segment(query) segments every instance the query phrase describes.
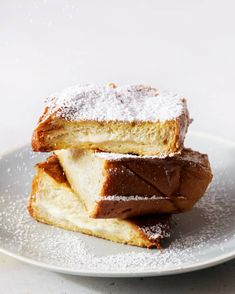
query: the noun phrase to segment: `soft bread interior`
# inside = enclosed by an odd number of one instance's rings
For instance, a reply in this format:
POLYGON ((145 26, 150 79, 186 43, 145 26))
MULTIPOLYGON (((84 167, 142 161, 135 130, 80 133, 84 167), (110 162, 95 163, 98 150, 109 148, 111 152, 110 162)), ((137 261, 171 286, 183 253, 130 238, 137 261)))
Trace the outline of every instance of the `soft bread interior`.
POLYGON ((61 165, 72 188, 79 196, 83 202, 89 214, 91 214, 96 204, 97 199, 103 186, 105 180, 104 167, 105 160, 101 158, 96 157, 94 152, 77 149, 70 149, 66 150, 59 150, 54 153, 57 155, 61 165))
MULTIPOLYGON (((68 184, 68 183, 59 181, 49 174, 42 167, 37 167, 36 174, 33 181, 32 193, 29 199, 28 209, 32 217, 41 222, 49 224, 69 230, 76 231, 95 236, 122 243, 145 247, 159 246, 160 239, 164 237, 161 233, 164 229, 164 225, 160 221, 156 221, 154 226, 148 227, 148 223, 137 219, 137 223, 141 221, 141 226, 138 226, 134 221, 114 219, 95 219, 89 218, 88 214, 79 198, 73 193, 68 184)), ((165 237, 169 235, 169 231, 165 236, 165 237)))
POLYGON ((35 151, 47 151, 71 148, 88 149, 96 149, 118 153, 131 153, 143 155, 159 154, 159 155, 163 156, 180 151, 182 147, 184 136, 187 130, 187 120, 184 116, 178 120, 167 121, 163 122, 135 122, 131 123, 117 122, 98 122, 92 121, 68 122, 60 118, 55 118, 51 119, 50 117, 42 121, 33 133, 32 146, 35 151), (181 124, 181 120, 185 119, 185 122, 181 124))

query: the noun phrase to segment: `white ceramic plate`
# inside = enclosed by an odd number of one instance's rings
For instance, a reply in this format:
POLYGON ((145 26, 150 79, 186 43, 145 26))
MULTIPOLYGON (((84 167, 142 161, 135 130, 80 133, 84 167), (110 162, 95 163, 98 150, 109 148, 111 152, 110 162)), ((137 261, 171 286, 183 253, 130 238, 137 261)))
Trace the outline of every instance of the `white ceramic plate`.
POLYGON ((122 245, 77 233, 67 231, 35 222, 28 214, 26 208, 27 197, 30 191, 31 181, 34 172, 33 165, 43 159, 46 155, 32 153, 29 147, 24 147, 11 152, 3 156, 0 161, 0 251, 25 262, 56 271, 75 275, 125 277, 164 275, 186 272, 208 267, 232 259, 235 255, 235 144, 212 136, 195 133, 188 133, 186 145, 209 154, 214 176, 213 181, 207 193, 191 212, 174 216, 176 225, 170 246, 162 251, 145 249, 122 245))

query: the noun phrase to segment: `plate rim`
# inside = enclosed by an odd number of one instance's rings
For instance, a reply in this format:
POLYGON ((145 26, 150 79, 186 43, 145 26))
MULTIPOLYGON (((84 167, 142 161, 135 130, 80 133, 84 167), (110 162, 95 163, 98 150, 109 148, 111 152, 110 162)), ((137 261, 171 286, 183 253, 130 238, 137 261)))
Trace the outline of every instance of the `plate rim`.
POLYGON ((162 270, 156 271, 158 270, 139 272, 113 272, 101 271, 97 272, 93 271, 87 271, 81 270, 83 271, 68 269, 52 265, 19 255, 12 252, 4 249, 0 247, 0 252, 8 256, 16 259, 30 265, 49 270, 59 273, 74 275, 88 277, 126 278, 137 277, 144 277, 163 276, 179 274, 187 273, 197 271, 203 269, 209 268, 223 263, 230 260, 234 259, 235 255, 235 249, 229 253, 220 255, 209 262, 208 261, 202 262, 198 262, 188 266, 181 266, 183 267, 175 266, 170 269, 162 270))
MULTIPOLYGON (((96 272, 93 270, 88 271, 80 270, 75 270, 57 266, 29 258, 10 251, 1 247, 0 243, 0 252, 10 257, 28 264, 49 270, 60 273, 82 276, 91 277, 108 277, 119 278, 137 277, 141 277, 162 276, 187 273, 215 266, 235 258, 235 248, 227 253, 221 254, 218 256, 209 260, 202 262, 196 262, 187 266, 176 266, 169 269, 156 270, 140 272, 130 272, 126 271, 118 272, 114 272, 100 271, 96 272)), ((196 131, 189 131, 188 134, 211 139, 211 140, 215 140, 227 145, 231 146, 235 149, 235 142, 213 134, 196 131)), ((27 143, 18 146, 18 147, 15 146, 5 151, 0 153, 0 161, 6 156, 10 154, 15 152, 20 149, 25 148, 30 145, 27 143)))

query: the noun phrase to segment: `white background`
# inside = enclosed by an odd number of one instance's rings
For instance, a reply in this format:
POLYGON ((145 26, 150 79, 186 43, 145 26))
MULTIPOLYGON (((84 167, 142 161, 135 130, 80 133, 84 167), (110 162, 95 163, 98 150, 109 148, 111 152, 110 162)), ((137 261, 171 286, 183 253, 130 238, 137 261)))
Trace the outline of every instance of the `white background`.
MULTIPOLYGON (((136 83, 143 83, 177 92, 187 97, 191 115, 195 119, 190 129, 211 133, 234 141, 235 134, 235 104, 234 100, 235 86, 235 8, 234 1, 182 1, 121 0, 77 1, 62 0, 34 1, 0 1, 0 152, 30 141, 32 130, 43 108, 43 98, 59 89, 79 83, 100 83, 115 82, 119 84, 136 83)), ((190 274, 171 277, 133 280, 95 279, 73 277, 52 273, 22 264, 0 254, 0 293, 124 293, 138 291, 142 293, 186 293, 199 291, 203 293, 233 293, 235 288, 235 265, 234 261, 212 269, 190 274)))

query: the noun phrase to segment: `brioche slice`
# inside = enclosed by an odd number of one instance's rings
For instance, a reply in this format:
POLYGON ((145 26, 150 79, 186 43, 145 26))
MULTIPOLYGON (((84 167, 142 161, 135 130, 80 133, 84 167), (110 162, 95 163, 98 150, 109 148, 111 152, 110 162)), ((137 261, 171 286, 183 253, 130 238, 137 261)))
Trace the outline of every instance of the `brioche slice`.
POLYGON ((52 156, 45 162, 41 163, 36 166, 36 174, 33 180, 32 191, 28 205, 28 210, 31 216, 38 221, 68 230, 76 231, 90 235, 121 243, 143 247, 155 247, 160 248, 162 241, 170 236, 170 216, 166 216, 162 215, 141 217, 127 220, 113 219, 95 219, 89 218, 88 213, 86 212, 82 203, 78 196, 72 192, 58 160, 56 156, 52 156))
POLYGON ((127 218, 146 214, 183 212, 191 209, 204 193, 212 178, 210 166, 207 155, 188 149, 184 149, 180 155, 163 159, 152 157, 143 157, 132 155, 126 155, 98 152, 75 149, 69 149, 56 151, 58 157, 62 167, 73 190, 77 193, 84 203, 91 217, 98 218, 127 218))
POLYGON ((98 149, 104 151, 118 153, 129 153, 143 155, 157 155, 163 157, 177 153, 183 148, 184 138, 188 128, 189 117, 185 98, 165 92, 160 92, 153 88, 140 85, 117 87, 113 84, 108 86, 86 85, 88 86, 77 86, 63 91, 48 98, 45 110, 33 134, 32 141, 32 147, 34 151, 41 151, 43 152, 69 148, 92 149, 98 149))

